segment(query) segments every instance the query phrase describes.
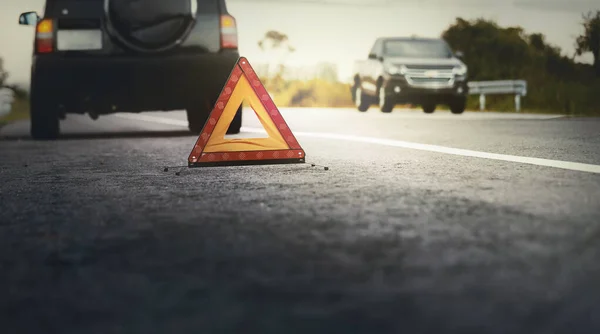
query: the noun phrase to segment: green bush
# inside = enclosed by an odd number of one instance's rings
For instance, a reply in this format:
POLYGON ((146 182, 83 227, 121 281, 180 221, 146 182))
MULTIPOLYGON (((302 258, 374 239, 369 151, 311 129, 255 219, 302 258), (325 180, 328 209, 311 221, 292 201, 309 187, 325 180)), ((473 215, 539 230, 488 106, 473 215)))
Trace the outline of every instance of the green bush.
MULTIPOLYGON (((600 115, 600 100, 595 96, 600 90, 600 79, 595 76, 591 65, 577 63, 562 54, 560 48, 547 44, 543 34, 527 34, 519 27, 501 28, 494 22, 481 19, 467 21, 459 18, 442 35, 454 50, 461 50, 465 55, 465 61, 469 68, 469 81, 498 80, 526 80, 528 84, 528 95, 521 100, 523 109, 531 111, 542 111, 578 115, 600 115)), ((514 96, 486 96, 486 108, 497 110, 514 110, 514 96)), ((478 108, 478 97, 474 96, 469 98, 469 108, 478 108)))

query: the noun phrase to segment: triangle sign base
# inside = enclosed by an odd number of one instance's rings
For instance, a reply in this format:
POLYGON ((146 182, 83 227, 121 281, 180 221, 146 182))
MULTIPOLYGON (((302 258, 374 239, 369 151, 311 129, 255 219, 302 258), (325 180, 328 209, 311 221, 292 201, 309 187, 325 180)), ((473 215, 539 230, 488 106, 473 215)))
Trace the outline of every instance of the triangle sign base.
POLYGON ((188 167, 195 167, 258 165, 305 163, 305 153, 293 134, 253 69, 246 58, 240 57, 233 69, 188 158, 188 167), (247 138, 225 139, 226 132, 244 100, 248 103, 267 132, 268 138, 247 138))
POLYGON ((300 159, 283 159, 261 160, 242 160, 222 161, 208 162, 194 163, 190 163, 188 167, 190 168, 203 167, 225 167, 244 166, 267 165, 293 164, 305 163, 304 159, 298 158, 300 159))

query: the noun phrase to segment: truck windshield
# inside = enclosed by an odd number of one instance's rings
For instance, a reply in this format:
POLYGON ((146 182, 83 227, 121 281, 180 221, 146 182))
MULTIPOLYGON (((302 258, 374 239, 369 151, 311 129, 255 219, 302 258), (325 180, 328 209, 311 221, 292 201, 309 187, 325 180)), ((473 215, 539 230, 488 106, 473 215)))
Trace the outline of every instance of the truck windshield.
POLYGON ((452 53, 444 41, 440 40, 391 40, 385 42, 383 52, 385 56, 392 57, 423 58, 452 58, 452 53))

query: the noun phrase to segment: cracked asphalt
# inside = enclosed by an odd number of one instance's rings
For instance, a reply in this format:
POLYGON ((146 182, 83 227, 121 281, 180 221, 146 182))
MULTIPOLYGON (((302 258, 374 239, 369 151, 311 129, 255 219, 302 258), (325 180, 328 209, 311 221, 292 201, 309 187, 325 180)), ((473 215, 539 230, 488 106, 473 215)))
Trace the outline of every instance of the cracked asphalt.
MULTIPOLYGON (((600 333, 600 174, 356 142, 297 136, 307 154, 308 164, 194 169, 163 167, 184 165, 196 139, 183 126, 109 116, 94 122, 82 116, 70 116, 62 125, 65 138, 50 143, 28 140, 28 122, 16 123, 0 129, 0 323, 3 333, 433 333, 530 333, 600 333)), ((600 165, 600 120, 493 113, 468 113, 458 116, 441 111, 429 116, 417 111, 398 110, 391 114, 322 109, 281 109, 292 131, 357 135, 489 152, 600 165)), ((147 113, 158 118, 185 121, 185 113, 147 113)), ((244 127, 257 127, 257 121, 246 116, 244 127)))

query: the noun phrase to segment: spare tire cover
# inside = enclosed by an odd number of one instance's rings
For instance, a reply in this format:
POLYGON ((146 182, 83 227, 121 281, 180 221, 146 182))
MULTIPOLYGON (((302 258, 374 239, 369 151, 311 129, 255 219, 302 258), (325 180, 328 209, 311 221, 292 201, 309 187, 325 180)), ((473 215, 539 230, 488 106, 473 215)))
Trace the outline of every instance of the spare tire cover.
POLYGON ((187 36, 195 21, 197 0, 105 0, 105 7, 107 18, 115 36, 119 38, 128 48, 140 51, 157 51, 166 49, 176 46, 187 36))

